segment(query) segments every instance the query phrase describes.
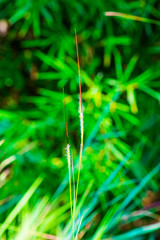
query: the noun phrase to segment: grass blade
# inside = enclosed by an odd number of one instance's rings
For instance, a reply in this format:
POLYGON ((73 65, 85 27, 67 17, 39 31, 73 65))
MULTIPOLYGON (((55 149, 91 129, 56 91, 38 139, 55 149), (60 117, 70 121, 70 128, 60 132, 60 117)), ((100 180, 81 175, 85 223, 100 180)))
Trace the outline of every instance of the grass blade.
POLYGON ((160 21, 152 19, 141 17, 128 14, 119 12, 105 12, 105 16, 111 16, 118 17, 131 20, 143 22, 148 23, 159 25, 160 25, 160 21))
POLYGON ((1 238, 3 234, 6 230, 10 224, 18 214, 25 205, 29 200, 38 187, 42 181, 43 180, 40 176, 33 184, 25 194, 23 197, 12 211, 8 216, 4 222, 1 226, 0 231, 0 236, 1 238))

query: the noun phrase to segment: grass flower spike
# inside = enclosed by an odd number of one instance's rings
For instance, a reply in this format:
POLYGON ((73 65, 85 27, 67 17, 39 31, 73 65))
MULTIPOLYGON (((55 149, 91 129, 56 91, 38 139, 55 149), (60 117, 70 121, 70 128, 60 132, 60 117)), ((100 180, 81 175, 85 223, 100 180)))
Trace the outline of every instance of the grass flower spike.
MULTIPOLYGON (((65 149, 66 149, 66 154, 68 166, 69 178, 69 190, 70 200, 70 204, 71 218, 72 222, 74 221, 73 216, 73 209, 72 194, 72 187, 71 172, 71 162, 70 147, 69 142, 68 131, 67 118, 66 109, 65 102, 64 91, 64 87, 63 90, 63 101, 64 105, 65 117, 66 130, 67 146, 65 149)), ((74 238, 74 224, 73 222, 72 228, 73 236, 73 240, 74 238)))
POLYGON ((81 136, 80 151, 79 159, 78 172, 77 184, 76 191, 76 203, 77 201, 78 189, 79 185, 80 173, 82 158, 83 144, 84 129, 83 122, 83 112, 82 101, 81 84, 80 67, 79 57, 78 48, 78 43, 76 31, 75 29, 75 36, 76 46, 77 58, 78 68, 79 84, 79 112, 80 116, 79 114, 80 120, 80 132, 81 136))

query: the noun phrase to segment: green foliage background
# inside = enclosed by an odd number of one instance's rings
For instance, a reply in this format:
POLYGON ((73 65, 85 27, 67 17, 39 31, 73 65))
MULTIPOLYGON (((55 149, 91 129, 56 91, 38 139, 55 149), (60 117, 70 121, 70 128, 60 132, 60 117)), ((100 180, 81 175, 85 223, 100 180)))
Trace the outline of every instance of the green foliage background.
POLYGON ((77 164, 79 153, 80 136, 79 117, 79 96, 78 75, 74 34, 76 28, 78 39, 81 70, 82 92, 84 115, 84 146, 78 200, 78 209, 80 209, 80 218, 83 216, 78 239, 113 239, 118 240, 131 239, 135 240, 148 239, 159 239, 160 235, 159 210, 159 189, 160 117, 159 112, 160 92, 160 58, 159 26, 151 24, 104 16, 105 11, 123 12, 129 14, 159 20, 160 16, 159 10, 160 4, 159 0, 115 1, 92 1, 34 0, 0 0, 0 7, 0 137, 1 141, 0 194, 0 239, 28 240, 37 239, 71 239, 72 233, 72 226, 70 215, 67 160, 65 156, 66 138, 62 87, 65 87, 65 95, 71 152, 74 162, 75 178, 77 174, 77 164), (1 28, 2 24, 7 24, 8 29, 3 35, 1 28))

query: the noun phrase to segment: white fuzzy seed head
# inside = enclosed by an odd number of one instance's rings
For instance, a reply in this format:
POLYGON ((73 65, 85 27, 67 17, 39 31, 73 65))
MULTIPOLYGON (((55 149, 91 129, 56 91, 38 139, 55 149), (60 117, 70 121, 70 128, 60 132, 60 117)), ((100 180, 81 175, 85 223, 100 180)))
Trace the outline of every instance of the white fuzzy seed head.
POLYGON ((70 145, 68 143, 66 149, 65 147, 66 151, 66 155, 68 164, 68 167, 70 167, 71 163, 70 148, 70 145))

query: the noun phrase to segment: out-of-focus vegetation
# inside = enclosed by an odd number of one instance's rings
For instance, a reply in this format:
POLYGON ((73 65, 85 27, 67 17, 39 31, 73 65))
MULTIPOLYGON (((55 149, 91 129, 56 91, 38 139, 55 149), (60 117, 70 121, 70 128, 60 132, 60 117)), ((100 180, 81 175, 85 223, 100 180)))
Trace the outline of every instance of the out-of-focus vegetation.
POLYGON ((77 165, 79 154, 80 135, 79 118, 79 93, 76 51, 74 36, 74 29, 76 28, 78 39, 81 70, 82 92, 84 115, 84 145, 77 205, 78 216, 77 223, 83 217, 79 232, 78 239, 90 239, 95 240, 104 239, 125 240, 159 239, 160 235, 159 210, 160 210, 159 177, 160 165, 159 161, 160 149, 160 117, 159 113, 160 93, 160 52, 159 31, 159 25, 105 16, 106 11, 121 12, 146 18, 160 20, 160 2, 156 0, 119 1, 105 0, 96 1, 28 0, 17 0, 13 1, 1 0, 0 5, 0 143, 0 157, 0 239, 5 240, 64 239, 72 239, 72 224, 70 214, 70 205, 67 161, 65 156, 66 138, 62 87, 65 87, 65 97, 71 152, 74 162, 75 179, 77 179, 77 165))

